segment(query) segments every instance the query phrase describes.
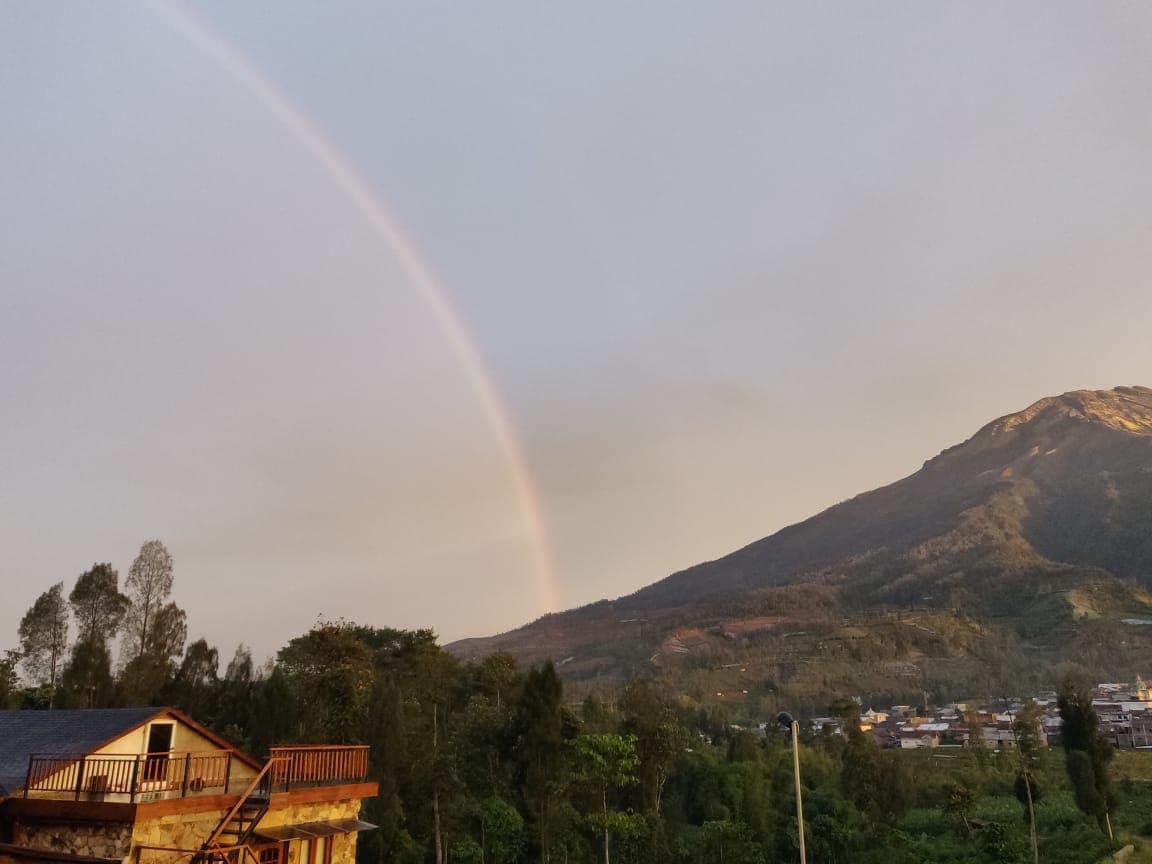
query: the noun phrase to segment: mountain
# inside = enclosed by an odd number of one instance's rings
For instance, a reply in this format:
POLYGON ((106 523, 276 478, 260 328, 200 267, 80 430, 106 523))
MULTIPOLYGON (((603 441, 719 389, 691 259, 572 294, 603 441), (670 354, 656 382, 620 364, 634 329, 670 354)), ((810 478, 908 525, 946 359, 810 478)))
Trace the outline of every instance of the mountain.
MULTIPOLYGON (((553 658, 571 679, 585 681, 658 672, 686 681, 737 667, 755 687, 815 694, 861 681, 888 694, 931 686, 944 692, 991 685, 990 676, 1046 677, 1055 665, 1096 674, 1128 675, 1152 662, 1152 553, 1152 388, 1120 387, 1105 391, 1077 391, 1042 399, 1022 411, 995 420, 900 481, 855 497, 717 560, 685 569, 628 596, 553 615, 501 636, 457 642, 448 648, 463 658, 505 649, 529 661, 553 658)), ((755 693, 741 685, 741 697, 755 693)))

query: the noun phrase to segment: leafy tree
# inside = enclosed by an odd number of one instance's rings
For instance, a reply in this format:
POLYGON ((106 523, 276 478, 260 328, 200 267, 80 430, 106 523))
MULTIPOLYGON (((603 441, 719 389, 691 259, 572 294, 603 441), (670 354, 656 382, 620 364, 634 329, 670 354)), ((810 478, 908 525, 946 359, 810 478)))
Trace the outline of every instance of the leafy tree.
POLYGON ((1016 797, 1025 808, 1025 815, 1029 824, 1030 838, 1034 864, 1039 864, 1039 857, 1035 810, 1035 805, 1041 796, 1041 791, 1036 781, 1033 766, 1040 753, 1040 710, 1033 700, 1028 699, 1013 721, 1013 729, 1016 742, 1017 755, 1019 760, 1015 788, 1016 797))
POLYGON ((1110 813, 1115 803, 1107 766, 1115 754, 1113 749, 1098 731, 1098 719, 1087 691, 1073 684, 1066 684, 1058 693, 1058 706, 1062 722, 1062 740, 1066 755, 1066 768, 1078 807, 1085 813, 1095 818, 1101 830, 1112 836, 1110 813))
POLYGON ((991 862, 1012 862, 1020 860, 1019 851, 1010 833, 1005 825, 999 822, 992 821, 984 825, 979 833, 979 844, 984 860, 991 862))
POLYGON ((988 748, 983 736, 983 729, 979 713, 973 710, 966 713, 965 718, 965 724, 968 730, 968 747, 978 766, 983 767, 989 762, 988 748))
POLYGON ((704 848, 709 860, 722 864, 763 864, 764 858, 762 849, 758 848, 746 824, 740 821, 716 820, 704 823, 702 830, 704 848))
POLYGON ((638 682, 628 687, 619 701, 625 716, 625 730, 636 736, 639 764, 638 774, 651 813, 660 815, 664 789, 676 764, 688 746, 688 735, 671 706, 662 701, 648 682, 638 682))
POLYGON ((69 660, 61 675, 60 691, 62 704, 66 707, 77 708, 96 708, 110 706, 114 700, 115 686, 111 666, 111 656, 104 639, 98 635, 90 635, 74 643, 69 660))
POLYGON ((579 736, 575 741, 575 769, 578 780, 593 789, 598 795, 601 808, 604 864, 610 864, 610 833, 611 823, 608 804, 608 794, 610 790, 633 784, 637 781, 635 772, 639 766, 639 759, 636 753, 636 737, 632 735, 592 734, 579 736))
POLYGON ((456 732, 456 745, 459 755, 459 768, 463 781, 482 798, 494 795, 511 797, 508 769, 510 764, 508 738, 514 715, 515 697, 523 683, 523 678, 510 654, 493 654, 478 663, 469 664, 461 668, 464 691, 462 695, 466 702, 462 707, 456 732))
POLYGON ((908 793, 909 784, 904 763, 896 753, 882 752, 871 737, 860 729, 859 706, 852 701, 839 706, 845 732, 846 745, 840 756, 842 760, 841 785, 846 796, 862 811, 887 822, 893 822, 905 812, 909 804, 908 793))
POLYGON ((255 668, 251 650, 245 644, 239 644, 226 668, 225 681, 244 686, 250 686, 255 679, 255 668))
POLYGON ((161 541, 152 540, 144 543, 132 564, 125 585, 130 601, 124 620, 124 641, 121 651, 125 662, 144 657, 149 651, 149 646, 155 643, 152 633, 157 625, 157 619, 173 587, 173 558, 161 541))
POLYGON ((511 709, 511 696, 517 692, 523 682, 523 677, 518 668, 516 658, 512 655, 505 652, 496 652, 486 657, 479 663, 465 669, 465 673, 471 676, 475 688, 493 701, 498 710, 511 709))
POLYGON ((549 861, 552 823, 556 804, 565 784, 565 761, 564 744, 568 737, 562 701, 563 687, 553 664, 548 662, 527 671, 513 721, 513 748, 518 764, 517 785, 521 788, 535 820, 542 862, 549 861))
POLYGON ((113 703, 115 692, 108 642, 119 629, 129 604, 128 597, 119 591, 117 572, 108 563, 98 563, 79 576, 68 598, 79 633, 61 678, 62 700, 69 707, 85 708, 106 707, 113 703))
POLYGON ((516 807, 498 796, 491 796, 481 801, 478 810, 481 839, 480 843, 483 861, 490 861, 494 864, 509 864, 519 859, 525 844, 525 830, 524 821, 516 807))
POLYGON ((291 740, 294 732, 300 728, 300 709, 293 697, 293 692, 282 669, 276 666, 266 673, 260 672, 252 683, 250 693, 245 704, 249 706, 241 717, 247 724, 248 731, 242 740, 247 742, 251 752, 263 754, 268 752, 270 747, 291 740))
POLYGON ((460 749, 470 749, 475 734, 466 728, 467 721, 476 715, 468 711, 467 700, 470 692, 482 700, 491 696, 500 701, 507 685, 498 663, 476 675, 474 669, 463 675, 457 661, 437 646, 433 632, 352 627, 351 632, 370 653, 372 686, 366 718, 365 740, 372 745, 372 772, 380 784, 380 796, 372 803, 370 812, 382 820, 377 846, 379 853, 390 858, 413 842, 426 844, 435 860, 442 860, 447 853, 471 854, 476 848, 456 850, 450 840, 473 824, 477 802, 468 796, 462 776, 477 777, 484 773, 475 767, 461 771, 460 749))
POLYGON ((118 631, 129 605, 129 598, 118 590, 118 573, 108 563, 97 563, 79 577, 68 598, 78 630, 78 641, 94 641, 98 639, 104 644, 118 631))
POLYGON ((176 672, 176 661, 183 652, 187 633, 186 614, 174 603, 170 602, 155 610, 141 652, 132 658, 125 667, 120 677, 121 696, 127 704, 152 704, 176 672))
POLYGON ((602 702, 593 694, 589 694, 581 703, 580 716, 583 728, 589 732, 609 732, 614 728, 615 719, 602 702))
POLYGON ((10 709, 16 704, 19 690, 19 678, 17 670, 21 658, 18 650, 6 650, 0 660, 0 709, 10 709))
POLYGON ((67 647, 69 615, 68 607, 63 596, 63 585, 61 581, 39 596, 33 605, 22 618, 19 627, 19 638, 25 670, 36 683, 47 687, 49 694, 48 706, 52 706, 58 676, 67 647))
MULTIPOLYGON (((245 745, 253 752, 265 752, 253 746, 259 725, 253 717, 253 702, 255 690, 255 668, 250 649, 240 643, 228 664, 223 678, 217 683, 217 724, 222 733, 229 739, 245 745)), ((294 702, 293 695, 289 695, 283 701, 286 712, 294 702)))
POLYGON ((373 655, 354 627, 346 622, 322 622, 304 636, 293 639, 278 654, 279 664, 301 710, 299 734, 302 739, 326 742, 357 742, 363 739, 364 722, 373 680, 373 655))
POLYGON ((971 837, 972 833, 972 827, 969 821, 969 816, 975 801, 975 792, 971 785, 957 780, 951 780, 946 787, 946 797, 944 807, 945 812, 957 820, 964 827, 964 836, 971 837))
POLYGON ((219 657, 217 649, 210 646, 202 637, 189 645, 176 676, 176 682, 184 686, 198 688, 205 690, 210 689, 218 680, 219 657))
POLYGON ((206 719, 215 717, 216 711, 219 660, 217 650, 209 645, 202 637, 188 645, 182 662, 166 692, 166 701, 195 717, 206 719))

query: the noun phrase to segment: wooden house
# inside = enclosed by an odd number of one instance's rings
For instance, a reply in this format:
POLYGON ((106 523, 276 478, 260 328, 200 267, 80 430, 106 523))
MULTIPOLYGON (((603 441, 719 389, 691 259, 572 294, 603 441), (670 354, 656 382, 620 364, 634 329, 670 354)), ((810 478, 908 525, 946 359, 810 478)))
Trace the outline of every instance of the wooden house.
POLYGON ((0 711, 0 863, 122 864, 354 864, 357 832, 375 827, 358 819, 362 800, 376 795, 376 784, 367 782, 368 752, 366 745, 275 747, 265 761, 255 759, 174 708, 57 711, 0 711))

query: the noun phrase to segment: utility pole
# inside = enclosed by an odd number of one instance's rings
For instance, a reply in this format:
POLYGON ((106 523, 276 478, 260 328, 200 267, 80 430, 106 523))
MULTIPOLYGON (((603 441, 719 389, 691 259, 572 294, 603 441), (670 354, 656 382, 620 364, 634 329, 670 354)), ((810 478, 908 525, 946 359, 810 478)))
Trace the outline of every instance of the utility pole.
POLYGON ((794 774, 800 860, 800 864, 806 864, 805 836, 800 775, 799 746, 799 723, 788 712, 781 712, 777 719, 780 725, 791 730, 794 767, 794 774))

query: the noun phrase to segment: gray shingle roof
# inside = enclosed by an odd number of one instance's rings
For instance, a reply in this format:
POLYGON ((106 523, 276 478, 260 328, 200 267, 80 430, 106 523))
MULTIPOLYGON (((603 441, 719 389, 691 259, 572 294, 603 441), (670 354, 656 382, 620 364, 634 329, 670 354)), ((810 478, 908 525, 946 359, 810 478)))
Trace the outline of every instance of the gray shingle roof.
POLYGON ((163 708, 140 708, 42 711, 36 710, 0 710, 0 797, 13 794, 25 784, 30 757, 34 754, 85 754, 163 712, 163 708))

